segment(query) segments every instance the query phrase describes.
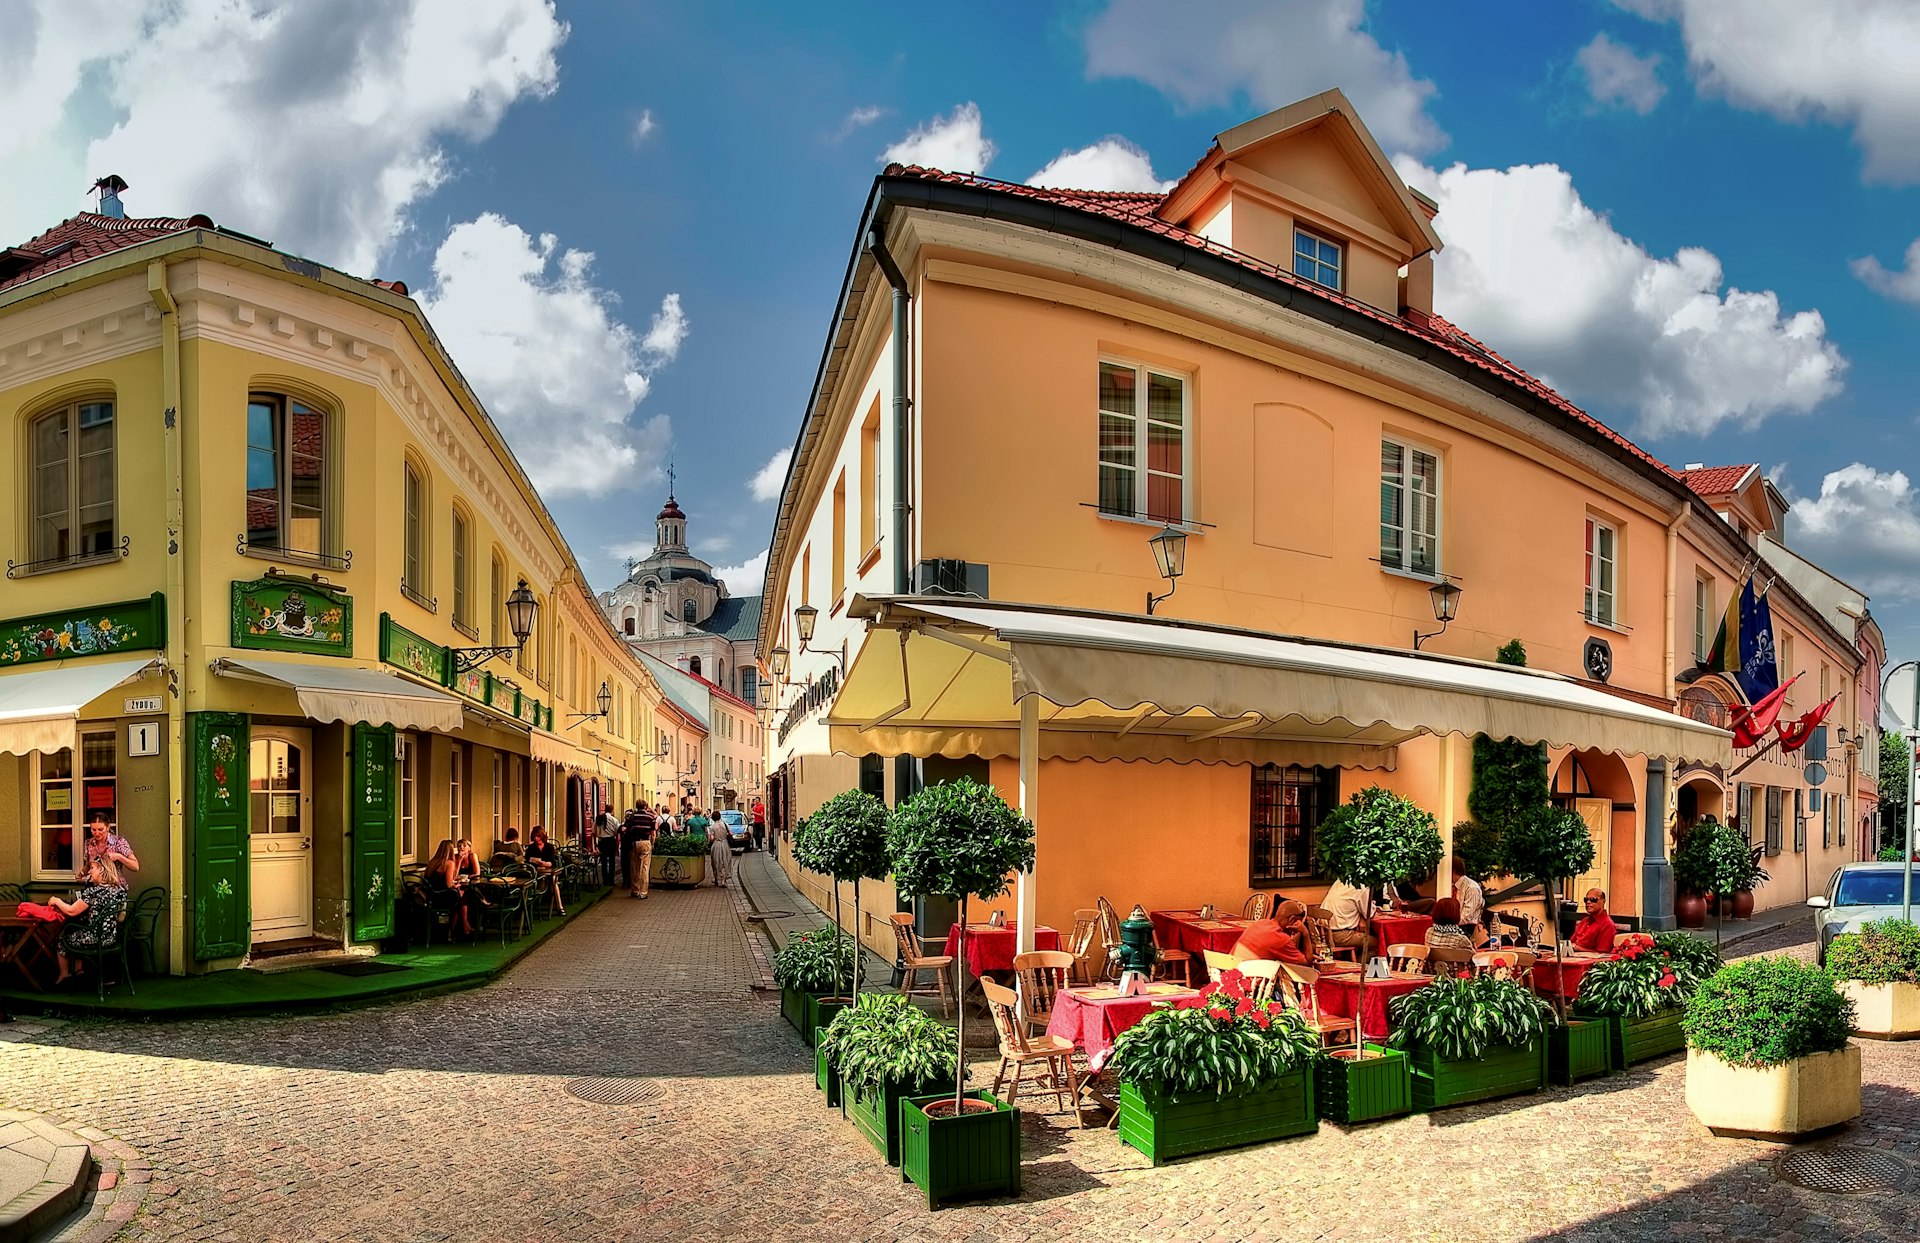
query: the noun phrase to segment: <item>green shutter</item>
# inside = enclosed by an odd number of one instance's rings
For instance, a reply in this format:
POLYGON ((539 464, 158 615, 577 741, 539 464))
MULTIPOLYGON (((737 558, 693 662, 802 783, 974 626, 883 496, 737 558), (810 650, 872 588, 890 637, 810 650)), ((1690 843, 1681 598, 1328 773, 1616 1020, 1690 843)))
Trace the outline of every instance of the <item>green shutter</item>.
POLYGON ((374 726, 362 723, 353 725, 351 846, 352 868, 352 936, 357 941, 371 941, 393 935, 396 905, 396 832, 393 791, 395 732, 393 726, 374 726))
POLYGON ((206 712, 188 715, 189 752, 193 762, 191 823, 192 841, 193 948, 197 960, 238 956, 251 945, 250 908, 249 778, 250 736, 248 717, 239 714, 206 712))

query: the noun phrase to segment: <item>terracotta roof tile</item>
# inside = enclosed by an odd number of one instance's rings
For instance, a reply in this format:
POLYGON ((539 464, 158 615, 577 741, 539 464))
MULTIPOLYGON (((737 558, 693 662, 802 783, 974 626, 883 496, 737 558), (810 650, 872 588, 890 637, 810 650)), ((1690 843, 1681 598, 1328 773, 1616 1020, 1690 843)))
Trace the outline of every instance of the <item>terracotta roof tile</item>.
POLYGON ((1730 493, 1736 490, 1749 473, 1757 469, 1755 463, 1687 469, 1680 472, 1681 477, 1693 491, 1703 496, 1712 496, 1730 493))
POLYGON ((121 249, 191 229, 212 227, 213 222, 203 214, 187 218, 117 218, 84 211, 5 253, 6 258, 0 261, 0 290, 12 288, 65 268, 121 249))
POLYGON ((1218 256, 1434 345, 1536 396, 1668 478, 1679 481, 1683 476, 1445 318, 1410 311, 1406 316, 1392 314, 1331 289, 1295 276, 1292 272, 1157 218, 1153 213, 1167 197, 1156 193, 1092 191, 1036 187, 967 174, 890 164, 883 174, 966 186, 1034 199, 1116 220, 1218 256))

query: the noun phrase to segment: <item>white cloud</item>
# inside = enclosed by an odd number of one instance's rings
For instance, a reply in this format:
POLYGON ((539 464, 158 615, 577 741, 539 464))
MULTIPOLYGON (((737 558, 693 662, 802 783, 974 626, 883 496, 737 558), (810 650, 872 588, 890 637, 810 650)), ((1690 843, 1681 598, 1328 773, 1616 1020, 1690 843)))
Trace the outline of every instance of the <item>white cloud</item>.
POLYGON ((1869 256, 1853 260, 1849 266, 1854 275, 1871 288, 1885 296, 1920 305, 1920 239, 1916 239, 1905 251, 1905 268, 1890 270, 1884 267, 1877 257, 1869 256))
POLYGON ((1788 546, 1872 596, 1920 599, 1920 499, 1906 473, 1855 462, 1825 476, 1818 497, 1794 499, 1788 514, 1788 546))
POLYGON ((853 109, 843 120, 835 136, 836 141, 842 140, 856 130, 871 125, 887 114, 889 110, 878 106, 864 106, 853 109))
POLYGON ((984 172, 998 149, 984 134, 980 109, 974 102, 958 105, 949 115, 938 117, 914 129, 903 139, 888 147, 882 157, 882 161, 918 165, 953 172, 984 172))
POLYGON ((1678 21, 1694 78, 1702 91, 1716 93, 1736 105, 1797 123, 1811 120, 1850 128, 1865 157, 1864 176, 1870 181, 1906 184, 1920 181, 1920 59, 1920 7, 1907 0, 1847 0, 1843 3, 1811 3, 1801 0, 1615 0, 1623 7, 1659 21, 1678 21))
POLYGON ((1088 147, 1066 151, 1026 179, 1030 185, 1092 190, 1165 192, 1175 183, 1159 179, 1154 173, 1148 153, 1124 137, 1110 136, 1088 147))
POLYGON ((207 214, 220 222, 356 274, 371 275, 407 227, 409 208, 455 172, 455 142, 483 142, 516 99, 549 94, 557 84, 556 52, 568 33, 549 0, 367 0, 325 5, 276 0, 12 0, 0 52, 0 163, 8 171, 0 203, 0 238, 10 245, 88 206, 80 190, 100 174, 117 173, 130 182, 129 211, 137 215, 207 214))
POLYGON ((792 455, 792 448, 783 448, 774 454, 764 467, 753 476, 749 483, 749 492, 755 500, 763 502, 775 501, 780 497, 785 481, 786 474, 792 455))
POLYGON ((1345 91, 1374 135, 1387 149, 1423 153, 1443 146, 1446 136, 1425 110, 1436 89, 1431 82, 1413 77, 1402 54, 1385 50, 1363 27, 1366 17, 1364 0, 1219 0, 1203 8, 1152 0, 1114 0, 1084 30, 1088 75, 1093 78, 1133 78, 1151 85, 1190 110, 1251 105, 1267 111, 1337 86, 1345 91))
POLYGON ((1658 67, 1662 58, 1656 53, 1640 56, 1602 31, 1576 53, 1576 61, 1586 77, 1590 95, 1596 105, 1603 107, 1624 107, 1643 116, 1652 112, 1667 91, 1659 77, 1658 67))
POLYGON ((634 122, 631 133, 631 141, 637 146, 646 140, 657 128, 657 121, 651 109, 643 109, 634 122))
POLYGON ((769 551, 764 549, 756 555, 739 565, 714 568, 713 576, 726 583, 731 594, 735 596, 760 595, 764 582, 769 551))
MULTIPOLYGON (((455 226, 434 256, 433 285, 418 298, 450 353, 502 429, 537 488, 549 495, 589 493, 654 475, 672 436, 668 418, 659 415, 635 427, 630 419, 649 388, 649 369, 672 355, 650 352, 635 331, 617 317, 617 298, 592 282, 592 253, 562 248, 552 233, 535 238, 502 217, 491 213, 455 226)), ((677 294, 664 298, 650 340, 665 318, 680 317, 677 294)))
POLYGON ((660 364, 670 361, 676 356, 689 331, 687 319, 682 308, 680 294, 670 293, 663 299, 660 309, 655 313, 647 333, 641 342, 641 348, 652 362, 660 364))
POLYGON ((1666 258, 1653 256, 1581 200, 1567 172, 1554 165, 1522 165, 1503 170, 1454 166, 1437 173, 1403 157, 1396 163, 1404 179, 1432 194, 1440 205, 1438 225, 1446 244, 1437 261, 1436 310, 1542 377, 1579 402, 1632 408, 1647 435, 1703 434, 1728 421, 1751 425, 1772 414, 1807 412, 1839 391, 1846 364, 1816 309, 1785 314, 1775 293, 1725 287, 1721 263, 1710 251, 1689 246, 1666 258))

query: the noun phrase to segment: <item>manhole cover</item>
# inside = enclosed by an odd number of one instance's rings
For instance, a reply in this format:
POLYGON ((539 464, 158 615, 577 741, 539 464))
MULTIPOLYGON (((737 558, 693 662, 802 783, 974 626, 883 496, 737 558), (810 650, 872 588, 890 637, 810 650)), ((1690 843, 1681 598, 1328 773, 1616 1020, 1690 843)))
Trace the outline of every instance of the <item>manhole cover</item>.
POLYGON ((792 912, 784 911, 771 911, 762 913, 751 914, 745 917, 747 922, 764 922, 775 919, 792 917, 792 912))
POLYGON ((568 1081, 566 1088, 571 1095, 591 1102, 613 1105, 637 1104, 662 1100, 665 1095, 665 1087, 659 1081, 641 1078, 581 1078, 568 1081))
POLYGON ((1909 1175, 1909 1168, 1899 1159, 1877 1151, 1853 1146, 1837 1146, 1789 1152, 1780 1158, 1775 1167, 1776 1178, 1816 1191, 1848 1194, 1872 1191, 1904 1191, 1909 1175))

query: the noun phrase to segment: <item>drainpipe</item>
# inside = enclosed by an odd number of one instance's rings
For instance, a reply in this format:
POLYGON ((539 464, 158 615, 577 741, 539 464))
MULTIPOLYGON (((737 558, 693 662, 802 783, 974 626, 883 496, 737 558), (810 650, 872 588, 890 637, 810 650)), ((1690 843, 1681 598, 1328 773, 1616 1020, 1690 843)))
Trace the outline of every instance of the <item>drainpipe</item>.
MULTIPOLYGON (((1668 859, 1665 823, 1670 795, 1669 759, 1657 757, 1648 760, 1646 769, 1640 907, 1643 927, 1649 930, 1669 930, 1676 926, 1673 905, 1673 880, 1671 864, 1668 859)), ((1671 694, 1676 672, 1677 578, 1678 533, 1690 510, 1682 504, 1666 527, 1666 549, 1662 695, 1671 694)))
POLYGON ((163 401, 164 508, 167 533, 166 564, 166 685, 168 786, 169 936, 168 962, 170 974, 185 974, 187 960, 185 919, 187 882, 184 799, 187 777, 185 758, 185 710, 180 679, 186 665, 187 603, 184 526, 182 430, 179 425, 182 400, 178 306, 168 289, 168 265, 158 260, 148 265, 147 280, 150 298, 160 313, 163 401))

